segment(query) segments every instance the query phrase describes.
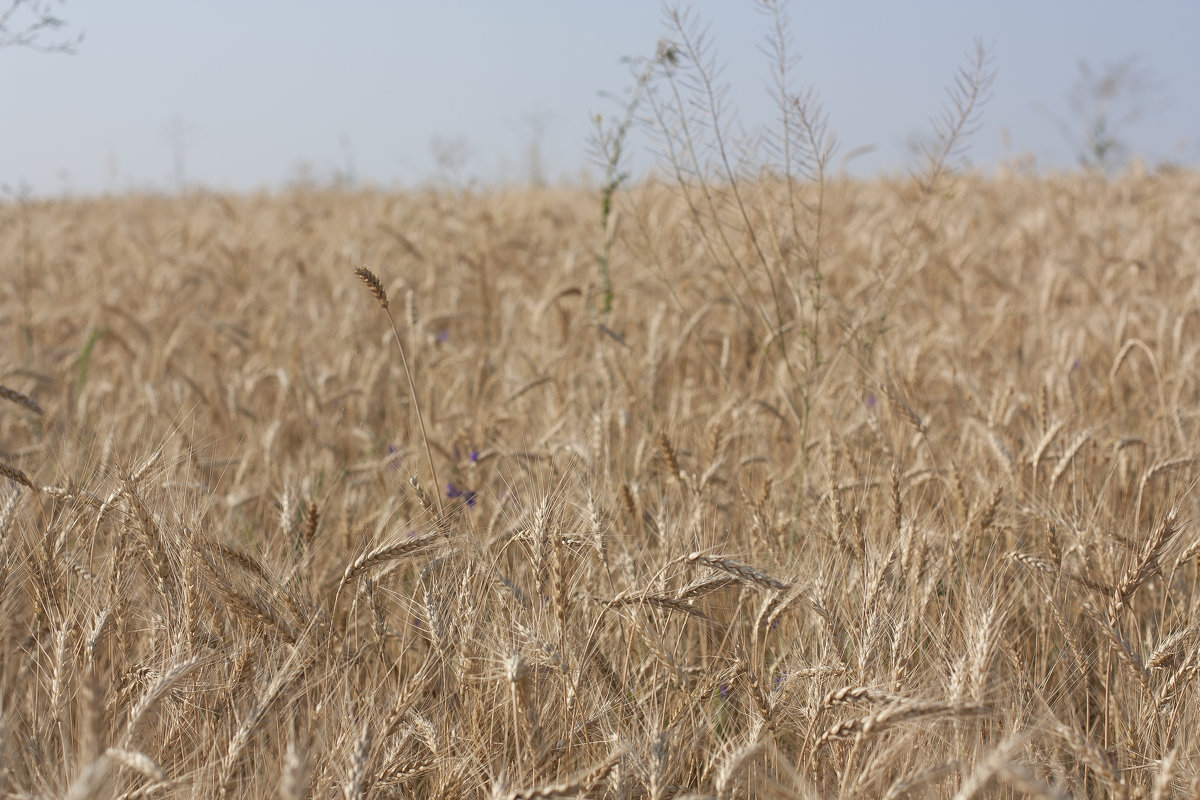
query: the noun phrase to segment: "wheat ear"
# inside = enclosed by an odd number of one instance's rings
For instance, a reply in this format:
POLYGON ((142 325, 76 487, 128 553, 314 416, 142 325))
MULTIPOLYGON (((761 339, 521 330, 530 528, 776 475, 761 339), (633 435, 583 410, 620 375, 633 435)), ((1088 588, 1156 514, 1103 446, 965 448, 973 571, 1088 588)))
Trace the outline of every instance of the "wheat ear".
POLYGON ((39 493, 39 488, 34 484, 24 472, 17 468, 5 463, 0 462, 0 477, 4 477, 29 489, 35 493, 39 493))
POLYGON ((0 398, 22 406, 39 416, 44 416, 44 412, 36 400, 31 397, 4 386, 0 385, 0 398))

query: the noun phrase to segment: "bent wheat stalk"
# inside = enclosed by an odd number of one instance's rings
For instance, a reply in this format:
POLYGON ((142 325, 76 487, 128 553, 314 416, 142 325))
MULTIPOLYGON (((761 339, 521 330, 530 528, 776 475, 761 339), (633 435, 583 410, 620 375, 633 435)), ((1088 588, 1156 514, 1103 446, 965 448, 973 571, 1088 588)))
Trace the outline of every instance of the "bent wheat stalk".
MULTIPOLYGON (((409 386, 428 464, 435 487, 441 487, 432 457, 431 450, 413 377, 407 361, 406 353, 390 308, 386 292, 379 278, 369 268, 359 267, 354 270, 355 275, 366 285, 386 313, 393 332, 395 341, 400 354, 404 370, 409 386)), ((444 511, 440 491, 434 492, 440 516, 444 511)))

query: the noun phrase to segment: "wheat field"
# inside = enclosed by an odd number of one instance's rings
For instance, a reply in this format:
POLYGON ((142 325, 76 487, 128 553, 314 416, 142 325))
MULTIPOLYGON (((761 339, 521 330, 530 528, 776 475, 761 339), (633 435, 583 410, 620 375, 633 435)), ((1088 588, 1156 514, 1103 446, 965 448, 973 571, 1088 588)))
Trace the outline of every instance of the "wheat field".
POLYGON ((8 204, 0 208, 0 463, 0 792, 7 797, 665 798, 670 797, 1194 797, 1200 790, 1200 531, 1196 526, 1200 412, 1199 177, 1189 171, 1120 175, 958 177, 932 192, 909 180, 829 180, 819 195, 766 179, 739 188, 710 185, 706 218, 679 184, 633 186, 603 228, 596 191, 570 189, 153 196, 8 204), (603 249, 612 296, 605 312, 596 257, 603 249), (820 215, 790 214, 798 199, 820 215))

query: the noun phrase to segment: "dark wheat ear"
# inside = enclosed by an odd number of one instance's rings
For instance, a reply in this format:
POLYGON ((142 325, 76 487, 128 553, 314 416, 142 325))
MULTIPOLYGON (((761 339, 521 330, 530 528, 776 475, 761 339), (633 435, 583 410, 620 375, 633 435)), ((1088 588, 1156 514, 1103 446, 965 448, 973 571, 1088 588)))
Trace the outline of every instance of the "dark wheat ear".
POLYGON ((384 309, 389 309, 389 302, 384 288, 379 278, 369 269, 365 267, 356 267, 354 272, 368 288, 384 309))
POLYGON ((28 477, 23 471, 6 463, 0 462, 0 476, 7 478, 12 481, 26 487, 36 493, 40 490, 28 477))
POLYGON ((0 398, 4 399, 24 407, 31 411, 39 416, 43 416, 44 413, 37 401, 31 397, 4 386, 0 385, 0 398))

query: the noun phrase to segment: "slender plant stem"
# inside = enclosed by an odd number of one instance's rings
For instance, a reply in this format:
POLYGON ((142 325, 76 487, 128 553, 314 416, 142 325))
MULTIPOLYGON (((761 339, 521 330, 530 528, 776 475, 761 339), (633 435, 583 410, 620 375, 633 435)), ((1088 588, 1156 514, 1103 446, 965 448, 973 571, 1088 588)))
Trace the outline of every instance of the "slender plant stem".
POLYGON ((355 275, 367 286, 387 315, 401 359, 410 390, 429 467, 433 480, 435 498, 440 516, 445 514, 440 492, 440 484, 434 463, 420 403, 403 344, 396 325, 382 281, 367 267, 359 267, 354 270, 355 275))
POLYGON ((439 510, 439 515, 445 513, 441 497, 440 483, 434 463, 419 400, 413 377, 407 361, 405 350, 402 343, 394 317, 389 308, 385 308, 394 336, 411 393, 428 464, 433 480, 433 494, 439 510))

